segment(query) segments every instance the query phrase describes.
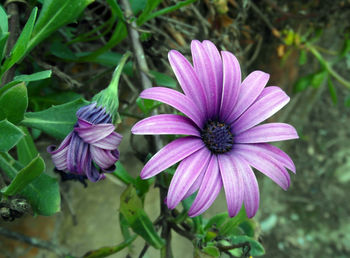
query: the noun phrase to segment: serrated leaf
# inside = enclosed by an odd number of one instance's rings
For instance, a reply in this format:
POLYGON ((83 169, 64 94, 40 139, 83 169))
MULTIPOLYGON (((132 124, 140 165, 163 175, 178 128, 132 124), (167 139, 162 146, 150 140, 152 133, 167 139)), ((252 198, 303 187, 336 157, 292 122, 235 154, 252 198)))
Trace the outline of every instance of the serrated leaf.
POLYGON ((30 50, 46 38, 52 33, 61 27, 67 24, 75 21, 76 19, 82 12, 93 0, 76 0, 64 1, 50 0, 46 0, 43 4, 40 14, 36 23, 33 31, 33 35, 29 43, 28 47, 30 50))
POLYGON ((132 185, 129 185, 127 189, 123 193, 120 198, 120 211, 123 215, 134 232, 141 236, 147 243, 158 249, 162 248, 166 242, 158 234, 155 229, 151 221, 145 212, 144 212, 141 199, 138 196, 135 189, 132 185))
MULTIPOLYGON (((47 216, 51 216, 60 210, 60 197, 59 186, 57 180, 43 173, 29 184, 21 191, 17 194, 27 199, 36 214, 47 216)), ((10 163, 4 158, 4 154, 0 153, 0 166, 10 179, 14 179, 18 172, 15 168, 12 163, 10 163)))
POLYGON ((39 156, 41 155, 37 155, 31 162, 17 173, 15 177, 11 182, 9 186, 6 187, 4 191, 2 191, 4 195, 11 196, 16 194, 21 191, 30 183, 35 179, 42 173, 43 173, 45 169, 45 165, 44 160, 39 156))
POLYGON ((6 119, 15 124, 17 124, 22 121, 23 117, 28 105, 27 89, 24 83, 19 84, 14 86, 9 89, 3 93, 0 97, 0 120, 6 119))
POLYGON ((72 129, 77 120, 76 111, 81 107, 89 104, 89 102, 83 99, 79 99, 74 101, 64 104, 52 107, 48 109, 42 111, 36 112, 31 112, 25 113, 24 119, 22 122, 23 125, 34 128, 38 129, 58 139, 64 139, 69 133, 72 129))
POLYGON ((24 133, 24 137, 20 140, 16 146, 17 152, 17 156, 18 160, 21 164, 25 166, 31 162, 38 154, 38 153, 31 135, 27 129, 28 128, 22 127, 21 128, 22 132, 24 133))
POLYGON ((30 38, 31 37, 35 21, 38 9, 36 6, 32 11, 30 16, 24 27, 13 48, 11 51, 10 57, 6 60, 1 69, 1 75, 24 57, 28 51, 28 46, 30 38))
POLYGON ((6 120, 2 120, 1 122, 0 120, 0 151, 3 152, 7 152, 15 146, 21 139, 24 135, 22 131, 17 127, 13 124, 6 120))
POLYGON ((23 74, 14 77, 14 80, 19 81, 27 82, 41 80, 46 79, 51 77, 52 71, 50 70, 45 70, 47 71, 43 71, 28 75, 23 74))

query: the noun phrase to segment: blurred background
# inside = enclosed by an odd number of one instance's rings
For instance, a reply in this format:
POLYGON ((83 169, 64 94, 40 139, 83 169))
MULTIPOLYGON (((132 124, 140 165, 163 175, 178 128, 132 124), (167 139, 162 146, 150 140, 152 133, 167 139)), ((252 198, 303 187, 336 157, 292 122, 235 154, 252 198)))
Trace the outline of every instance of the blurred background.
MULTIPOLYGON (((278 145, 292 157, 297 169, 296 175, 292 174, 291 187, 286 193, 267 178, 257 174, 261 193, 261 204, 255 220, 259 222, 257 237, 266 249, 265 257, 350 257, 350 203, 347 199, 350 181, 350 0, 315 0, 299 1, 277 0, 203 0, 193 2, 173 11, 150 19, 137 28, 150 70, 153 86, 160 85, 177 87, 167 59, 168 50, 176 49, 190 59, 190 43, 192 39, 213 41, 219 49, 227 50, 235 54, 241 64, 243 77, 255 70, 263 70, 271 75, 269 85, 281 86, 291 97, 291 103, 270 120, 291 123, 298 131, 300 139, 278 145)), ((113 9, 109 1, 96 0, 85 9, 76 22, 62 27, 35 48, 16 68, 20 73, 27 74, 43 69, 52 69, 52 78, 30 83, 28 87, 29 101, 29 111, 39 111, 83 96, 88 99, 108 85, 113 71, 123 53, 130 49, 130 40, 119 32, 113 19, 113 9)), ((58 174, 54 173, 50 157, 46 152, 47 146, 57 141, 33 129, 36 144, 47 164, 47 172, 59 179, 62 202, 60 212, 50 217, 36 216, 27 213, 12 222, 0 221, 1 228, 49 241, 76 256, 82 256, 89 250, 122 242, 118 212, 121 194, 126 187, 112 176, 99 183, 87 183, 87 187, 77 181, 62 181, 58 174)), ((117 131, 125 136, 119 150, 122 154, 120 160, 128 172, 136 177, 143 166, 136 156, 149 152, 145 138, 130 136, 130 127, 154 107, 149 107, 137 101, 141 86, 135 72, 135 67, 129 62, 124 70, 120 84, 120 110, 123 120, 117 131)), ((58 257, 59 250, 53 252, 1 236, 0 231, 0 257, 58 257)), ((193 247, 191 242, 174 234, 173 245, 174 257, 193 257, 193 247)), ((159 214, 159 190, 152 187, 145 200, 145 210, 153 221, 159 214)), ((38 1, 13 1, 18 9, 18 19, 22 28, 29 16, 31 8, 38 1)), ((137 238, 132 247, 110 257, 137 257, 144 245, 143 240, 137 238)), ((225 197, 222 192, 210 209, 202 216, 209 217, 226 210, 225 197)), ((130 0, 134 15, 138 16, 146 6, 146 0, 130 0)), ((176 5, 179 1, 163 0, 157 9, 176 5)), ((144 257, 158 257, 158 251, 150 248, 144 257)), ((170 108, 163 105, 157 107, 162 112, 170 108)))

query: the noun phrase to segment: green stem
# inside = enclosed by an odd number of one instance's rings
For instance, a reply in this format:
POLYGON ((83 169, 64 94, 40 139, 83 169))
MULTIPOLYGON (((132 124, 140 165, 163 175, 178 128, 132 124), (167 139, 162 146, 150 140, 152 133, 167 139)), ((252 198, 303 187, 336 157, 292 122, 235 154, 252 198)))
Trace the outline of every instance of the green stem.
POLYGON ((310 51, 318 60, 324 67, 329 73, 332 76, 340 83, 349 89, 350 89, 350 82, 348 81, 335 71, 330 64, 326 61, 315 47, 311 45, 307 45, 307 47, 310 51))

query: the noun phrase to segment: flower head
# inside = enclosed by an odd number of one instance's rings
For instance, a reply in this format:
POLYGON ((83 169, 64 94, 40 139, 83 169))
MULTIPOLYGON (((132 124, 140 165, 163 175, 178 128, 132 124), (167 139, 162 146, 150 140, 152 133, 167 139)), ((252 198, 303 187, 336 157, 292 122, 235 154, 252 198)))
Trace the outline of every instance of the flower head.
POLYGON ((131 129, 134 134, 165 134, 188 135, 177 139, 168 144, 152 157, 141 171, 141 177, 145 179, 154 176, 180 161, 169 187, 167 199, 167 206, 171 209, 175 208, 181 201, 197 191, 196 197, 189 211, 189 216, 197 216, 206 210, 213 202, 223 186, 225 192, 229 215, 232 217, 236 215, 244 202, 248 217, 252 217, 256 214, 259 204, 259 193, 258 184, 252 166, 270 178, 286 191, 290 184, 290 177, 286 168, 295 173, 295 167, 288 155, 278 148, 266 142, 271 142, 299 138, 293 126, 282 123, 269 123, 258 125, 281 109, 289 101, 289 97, 279 87, 273 86, 265 87, 270 76, 262 71, 254 71, 241 82, 241 73, 238 61, 232 53, 225 51, 219 52, 213 43, 209 41, 200 42, 194 39, 191 44, 193 66, 177 50, 171 50, 168 55, 170 63, 184 94, 168 88, 156 87, 144 90, 141 94, 141 98, 156 100, 167 104, 182 112, 185 116, 174 114, 163 114, 150 117, 140 121, 131 129))
POLYGON ((48 147, 48 152, 52 155, 52 159, 55 165, 58 170, 67 171, 77 175, 86 175, 89 180, 93 182, 99 181, 105 177, 103 173, 113 172, 115 169, 115 163, 119 158, 119 152, 117 148, 121 142, 122 136, 114 131, 115 127, 112 123, 112 116, 102 107, 98 107, 96 103, 92 103, 79 109, 76 114, 78 119, 72 132, 68 134, 59 147, 51 146, 48 147))

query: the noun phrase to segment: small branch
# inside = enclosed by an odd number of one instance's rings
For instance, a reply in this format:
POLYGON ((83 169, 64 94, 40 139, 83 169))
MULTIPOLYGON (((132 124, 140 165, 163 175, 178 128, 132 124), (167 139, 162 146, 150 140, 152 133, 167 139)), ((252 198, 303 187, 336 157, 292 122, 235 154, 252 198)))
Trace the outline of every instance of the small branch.
POLYGON ((172 229, 180 235, 183 236, 191 241, 192 241, 196 238, 195 237, 190 231, 187 231, 179 227, 177 224, 173 223, 169 223, 172 229))
POLYGON ((242 242, 244 243, 234 244, 226 246, 220 244, 216 246, 219 250, 221 252, 227 252, 233 249, 239 248, 243 248, 244 256, 248 256, 251 249, 250 244, 249 242, 242 242), (244 250, 245 247, 248 247, 247 250, 244 250))
POLYGON ((2 227, 0 227, 0 234, 6 237, 23 242, 33 246, 51 251, 60 256, 64 256, 69 255, 68 251, 67 251, 63 248, 56 245, 50 242, 46 241, 40 239, 27 236, 21 234, 16 232, 14 232, 2 227))
POLYGON ((145 243, 145 244, 142 250, 141 251, 140 256, 139 254, 139 258, 145 257, 144 256, 147 251, 149 247, 149 244, 145 243))

